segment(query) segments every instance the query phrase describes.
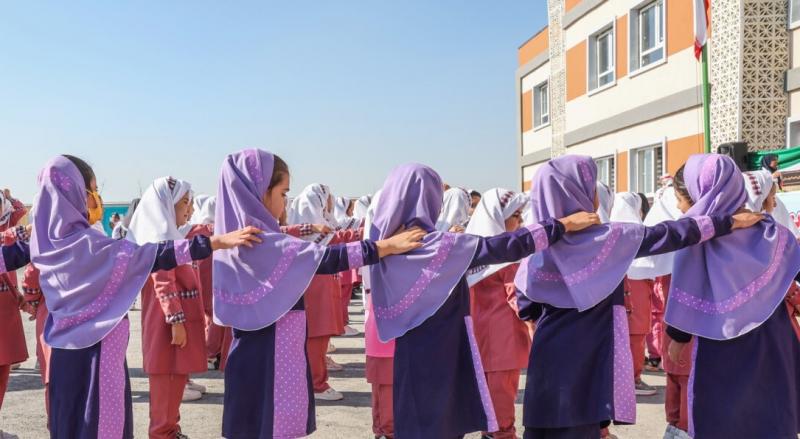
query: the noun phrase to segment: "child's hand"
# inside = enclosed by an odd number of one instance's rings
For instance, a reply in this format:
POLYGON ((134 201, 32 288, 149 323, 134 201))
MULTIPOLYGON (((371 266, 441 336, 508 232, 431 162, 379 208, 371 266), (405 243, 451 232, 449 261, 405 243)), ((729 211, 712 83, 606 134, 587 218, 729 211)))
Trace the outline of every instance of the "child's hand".
POLYGON ((172 330, 172 339, 171 344, 176 345, 181 348, 185 347, 187 343, 187 335, 185 327, 183 323, 176 323, 171 326, 172 330))
POLYGON ((243 245, 252 248, 253 243, 261 243, 262 241, 257 235, 263 232, 259 229, 252 226, 247 226, 245 228, 221 235, 215 235, 210 238, 212 250, 229 249, 243 245))
POLYGON ((764 217, 763 214, 746 211, 740 213, 734 214, 732 217, 733 221, 732 230, 740 229, 750 227, 761 221, 764 217))
POLYGON ((401 230, 392 237, 376 242, 380 258, 392 255, 403 254, 418 248, 422 245, 421 241, 427 233, 418 227, 407 230, 401 230))
POLYGON ((456 233, 463 233, 465 232, 465 228, 459 225, 453 225, 449 230, 449 232, 456 233))
POLYGON ((325 235, 332 232, 332 230, 329 226, 321 224, 312 224, 311 226, 314 233, 325 235))
POLYGON ((679 363, 680 358, 682 354, 684 348, 686 347, 687 343, 681 343, 671 340, 668 347, 668 355, 671 361, 675 363, 679 363))
POLYGON ((564 225, 566 232, 573 232, 582 230, 591 226, 600 224, 600 218, 596 213, 584 212, 578 212, 557 220, 564 225))

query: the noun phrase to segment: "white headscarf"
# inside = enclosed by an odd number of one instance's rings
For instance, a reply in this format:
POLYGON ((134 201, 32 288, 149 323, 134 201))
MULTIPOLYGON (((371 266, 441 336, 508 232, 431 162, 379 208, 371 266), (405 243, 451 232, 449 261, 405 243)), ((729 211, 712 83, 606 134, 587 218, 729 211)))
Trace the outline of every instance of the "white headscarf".
POLYGON ((610 221, 615 222, 620 222, 641 224, 643 223, 642 214, 642 199, 637 193, 629 192, 625 192, 616 194, 610 216, 610 221))
MULTIPOLYGON (((643 223, 644 225, 649 227, 665 221, 673 221, 678 219, 683 215, 677 207, 678 202, 673 186, 668 186, 658 190, 655 195, 651 208, 643 223)), ((674 253, 666 253, 668 254, 656 255, 635 259, 628 272, 628 277, 632 279, 652 279, 672 273, 673 265, 674 253)))
POLYGON ((14 210, 12 203, 5 197, 4 193, 0 189, 0 226, 6 225, 9 221, 14 210))
MULTIPOLYGON (((494 236, 506 232, 505 221, 518 211, 523 209, 528 201, 525 195, 497 187, 484 193, 474 212, 466 229, 465 233, 486 237, 494 236)), ((468 271, 467 276, 468 286, 472 286, 510 264, 510 263, 476 267, 468 271)))
MULTIPOLYGON (((756 171, 742 173, 748 197, 745 207, 754 212, 763 212, 763 205, 776 183, 772 175, 769 171, 763 169, 756 171)), ((783 202, 777 197, 775 197, 776 203, 775 209, 770 213, 777 223, 782 225, 790 230, 796 238, 800 236, 800 232, 791 218, 788 210, 783 202)))
MULTIPOLYGON (((367 235, 373 218, 375 209, 382 193, 382 189, 378 189, 371 198, 371 202, 364 213, 364 224, 365 236, 367 235)), ((371 281, 368 267, 364 266, 359 269, 362 276, 362 283, 364 287, 364 290, 371 290, 371 281)))
POLYGON ((369 195, 364 195, 357 200, 354 207, 353 217, 361 220, 366 217, 368 208, 370 207, 372 202, 374 198, 369 195))
POLYGON ((163 177, 155 180, 143 194, 130 223, 126 239, 141 245, 145 243, 184 239, 186 234, 179 231, 176 222, 175 204, 183 198, 187 193, 191 193, 191 187, 188 182, 168 177, 163 177))
POLYGON ((444 196, 442 208, 440 215, 437 220, 435 228, 439 231, 447 231, 454 226, 465 226, 469 220, 469 210, 471 206, 471 200, 469 194, 464 190, 460 188, 451 188, 444 192, 444 196))
POLYGON ((774 210, 771 215, 772 215, 776 222, 788 228, 793 234, 796 238, 800 238, 800 231, 792 219, 788 210, 785 204, 781 199, 776 197, 776 206, 774 210))
MULTIPOLYGON (((327 186, 320 184, 311 184, 304 189, 292 202, 291 208, 287 215, 287 220, 288 224, 321 224, 326 225, 332 229, 337 229, 338 225, 333 217, 333 213, 327 210, 328 201, 332 196, 330 190, 327 186)), ((325 235, 315 233, 310 235, 301 237, 302 239, 326 246, 333 236, 333 232, 325 235)))
POLYGON ((196 195, 193 200, 193 204, 194 212, 188 224, 196 225, 197 224, 214 224, 216 203, 216 196, 204 195, 196 195))
POLYGON ((614 202, 614 194, 612 190, 602 182, 597 181, 596 186, 599 205, 598 206, 597 213, 602 223, 610 223, 610 216, 614 202))
POLYGON ((337 197, 334 206, 334 217, 337 223, 338 228, 347 230, 357 228, 360 222, 357 218, 346 215, 350 202, 350 200, 344 197, 337 197))

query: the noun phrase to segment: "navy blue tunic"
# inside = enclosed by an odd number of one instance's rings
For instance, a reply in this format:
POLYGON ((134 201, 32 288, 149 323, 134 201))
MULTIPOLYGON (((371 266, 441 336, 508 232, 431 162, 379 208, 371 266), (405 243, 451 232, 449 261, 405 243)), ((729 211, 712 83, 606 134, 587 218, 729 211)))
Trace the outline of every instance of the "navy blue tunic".
MULTIPOLYGON (((630 423, 634 420, 622 415, 622 407, 615 407, 615 391, 620 392, 624 389, 614 389, 614 372, 621 372, 615 361, 620 362, 625 352, 619 352, 620 345, 626 347, 628 362, 630 358, 628 335, 624 330, 624 345, 615 339, 615 323, 621 323, 615 316, 615 309, 623 309, 624 301, 623 282, 607 298, 588 310, 579 313, 576 309, 563 309, 544 304, 535 303, 519 292, 517 293, 520 317, 526 320, 538 320, 529 360, 523 410, 523 424, 526 429, 525 438, 544 438, 599 437, 599 429, 608 425, 612 420, 618 423, 630 423), (588 429, 592 430, 591 436, 582 436, 579 432, 588 429)), ((701 234, 696 222, 691 219, 682 219, 647 227, 637 257, 667 253, 700 242, 701 234)), ((717 237, 731 232, 730 217, 712 217, 717 237)), ((621 377, 633 381, 632 371, 629 377, 621 377)))

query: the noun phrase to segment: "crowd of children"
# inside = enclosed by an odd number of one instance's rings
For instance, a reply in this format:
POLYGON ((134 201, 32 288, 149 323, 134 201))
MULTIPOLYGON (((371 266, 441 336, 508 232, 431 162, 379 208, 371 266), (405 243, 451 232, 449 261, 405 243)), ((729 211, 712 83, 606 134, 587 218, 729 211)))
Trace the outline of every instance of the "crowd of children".
POLYGON ((666 372, 665 438, 796 438, 800 428, 800 265, 799 233, 776 194, 779 184, 769 170, 742 173, 730 158, 713 154, 696 154, 650 198, 638 193, 616 193, 598 181, 597 167, 591 157, 568 155, 544 163, 532 177, 530 196, 497 187, 482 194, 446 185, 436 171, 419 163, 397 166, 374 195, 352 200, 334 196, 329 185, 310 184, 289 202, 290 168, 280 157, 264 150, 248 149, 228 155, 222 164, 216 196, 195 195, 189 182, 173 177, 157 178, 114 226, 111 238, 101 230, 102 206, 94 168, 78 157, 63 155, 46 162, 38 177, 39 189, 30 211, 7 190, 0 194, 0 408, 13 366, 28 359, 21 310, 36 320, 37 358, 44 386, 47 426, 53 438, 133 438, 133 413, 126 355, 130 330, 129 311, 140 303, 144 371, 149 381, 149 438, 188 438, 180 423, 181 402, 200 398, 205 389, 190 378, 214 366, 224 371, 225 391, 220 435, 230 439, 300 438, 316 431, 315 400, 341 400, 345 396, 330 386, 327 372, 343 368, 329 357, 334 336, 359 334, 350 324, 347 310, 355 285, 364 291, 366 378, 372 389, 372 433, 376 438, 453 439, 475 431, 491 439, 592 439, 613 437, 608 425, 636 423, 636 396, 650 397, 658 391, 642 379, 643 369, 666 372), (522 372, 526 369, 521 432, 516 429, 515 407, 522 372), (17 282, 16 270, 25 268, 23 279, 17 282), (27 213, 31 225, 18 225, 27 213))

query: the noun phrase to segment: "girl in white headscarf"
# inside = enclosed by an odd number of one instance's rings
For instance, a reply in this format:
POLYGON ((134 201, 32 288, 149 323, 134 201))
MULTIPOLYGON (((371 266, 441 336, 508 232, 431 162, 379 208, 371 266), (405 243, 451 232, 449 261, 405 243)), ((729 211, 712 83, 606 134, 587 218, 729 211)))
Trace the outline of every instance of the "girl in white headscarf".
MULTIPOLYGON (((306 290, 304 297, 308 325, 307 336, 307 350, 315 398, 322 400, 340 400, 344 396, 328 385, 328 370, 343 370, 342 366, 332 361, 326 361, 326 355, 331 337, 345 333, 343 317, 341 284, 338 275, 315 275, 306 290)), ((336 222, 333 217, 334 199, 328 187, 320 184, 313 184, 306 187, 292 202, 292 208, 288 220, 289 224, 326 224, 332 230, 336 230, 336 222)), ((361 240, 362 231, 353 229, 326 233, 311 233, 300 238, 325 245, 331 245, 361 240)))
POLYGON ((439 231, 463 231, 469 220, 469 213, 471 206, 471 200, 469 194, 464 190, 460 188, 453 188, 445 190, 441 213, 434 228, 439 231))
POLYGON ((357 218, 358 220, 362 220, 366 217, 368 208, 370 207, 373 197, 370 195, 365 195, 356 200, 354 205, 353 212, 353 217, 357 218))
MULTIPOLYGON (((514 280, 519 263, 507 263, 473 268, 468 272, 467 281, 470 286, 470 311, 474 324, 475 335, 481 357, 490 395, 497 419, 498 431, 483 433, 495 437, 516 437, 514 408, 521 369, 527 366, 531 342, 531 332, 528 325, 518 318, 514 280)), ((529 201, 525 195, 498 188, 484 192, 474 211, 465 233, 488 237, 517 230, 522 224, 522 212, 529 201)))
POLYGON ((775 183, 775 180, 768 170, 762 170, 742 173, 745 180, 745 185, 748 195, 747 208, 755 212, 764 212, 772 215, 777 222, 790 230, 796 238, 800 236, 800 232, 790 217, 787 209, 785 205, 776 195, 778 187, 775 183))
POLYGON ((610 220, 610 216, 615 200, 613 191, 608 186, 597 180, 597 190, 598 206, 597 213, 602 223, 608 223, 610 220))
MULTIPOLYGON (((651 396, 657 393, 656 389, 643 382, 641 376, 645 359, 645 347, 646 337, 651 331, 651 314, 652 304, 651 299, 654 288, 654 279, 633 279, 627 274, 624 280, 625 305, 628 317, 629 336, 632 355, 636 395, 651 396)), ((649 210, 649 203, 643 194, 628 192, 616 194, 610 217, 611 222, 624 222, 642 224, 649 210)))
MULTIPOLYGON (((201 286, 194 264, 190 261, 170 270, 156 271, 149 276, 142 290, 142 346, 144 371, 148 375, 150 387, 150 416, 149 437, 154 438, 175 438, 180 432, 180 401, 200 399, 200 391, 186 388, 189 375, 207 371, 207 362, 205 338, 205 314, 203 298, 200 292, 201 286)), ((192 191, 188 182, 168 177, 156 179, 144 193, 130 222, 126 239, 141 245, 145 243, 185 239, 185 234, 179 229, 190 220, 192 209, 192 191)))
POLYGON ((361 221, 353 216, 354 202, 344 197, 337 197, 334 208, 334 217, 337 223, 337 228, 342 229, 349 229, 358 228, 361 221))

